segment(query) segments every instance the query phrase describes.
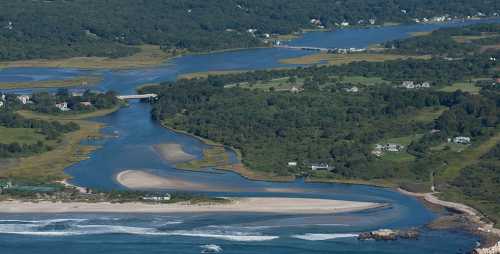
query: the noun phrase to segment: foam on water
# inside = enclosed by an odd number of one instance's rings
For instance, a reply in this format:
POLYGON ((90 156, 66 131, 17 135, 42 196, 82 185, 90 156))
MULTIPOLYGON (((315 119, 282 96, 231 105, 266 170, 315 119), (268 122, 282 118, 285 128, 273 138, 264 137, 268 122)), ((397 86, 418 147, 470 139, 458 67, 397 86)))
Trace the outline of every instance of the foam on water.
POLYGON ((348 233, 328 234, 324 234, 306 233, 308 234, 298 235, 294 235, 291 237, 303 240, 314 241, 320 241, 336 239, 341 238, 354 238, 358 237, 359 234, 353 233, 348 233))

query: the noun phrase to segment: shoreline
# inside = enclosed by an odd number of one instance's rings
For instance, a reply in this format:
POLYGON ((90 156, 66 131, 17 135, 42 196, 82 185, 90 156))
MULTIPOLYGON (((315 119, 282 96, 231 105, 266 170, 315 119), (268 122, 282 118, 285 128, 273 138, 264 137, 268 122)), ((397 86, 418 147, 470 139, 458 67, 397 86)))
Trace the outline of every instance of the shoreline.
POLYGON ((225 212, 229 213, 236 212, 280 214, 332 214, 348 212, 354 212, 386 207, 386 204, 363 202, 320 199, 296 198, 271 198, 249 197, 247 198, 231 198, 229 203, 213 203, 191 204, 187 203, 159 204, 151 204, 138 202, 126 203, 107 203, 109 202, 95 203, 71 202, 67 203, 57 202, 57 203, 45 201, 39 202, 4 201, 0 202, 0 214, 24 213, 31 214, 38 213, 42 214, 59 213, 216 213, 225 212))
MULTIPOLYGON (((483 238, 491 238, 495 239, 494 243, 500 241, 500 229, 496 228, 494 223, 489 222, 488 218, 485 216, 478 210, 470 206, 460 203, 453 202, 442 200, 435 196, 438 192, 430 193, 417 193, 408 191, 403 189, 399 187, 395 190, 402 194, 416 198, 421 202, 452 210, 456 214, 461 214, 465 216, 469 222, 463 225, 471 228, 467 229, 473 234, 477 235, 483 238)), ((491 243, 486 243, 486 246, 481 242, 480 248, 486 248, 490 247, 491 243)))

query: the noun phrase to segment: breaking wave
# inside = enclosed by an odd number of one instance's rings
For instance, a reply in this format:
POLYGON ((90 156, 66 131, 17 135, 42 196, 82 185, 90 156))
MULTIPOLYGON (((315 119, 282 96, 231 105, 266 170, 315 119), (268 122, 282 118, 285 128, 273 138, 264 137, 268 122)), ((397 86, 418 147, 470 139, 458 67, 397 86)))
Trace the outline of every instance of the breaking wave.
POLYGON ((352 233, 346 233, 328 234, 324 234, 306 233, 308 234, 298 235, 294 235, 291 237, 303 240, 314 241, 320 241, 336 239, 341 238, 354 238, 358 237, 358 234, 352 233))
POLYGON ((264 235, 257 232, 243 232, 235 230, 204 230, 200 229, 188 230, 168 230, 162 227, 166 225, 179 224, 183 222, 178 220, 163 222, 160 228, 152 227, 147 227, 99 224, 81 224, 89 220, 84 219, 59 219, 57 220, 42 220, 38 221, 18 220, 2 220, 0 224, 0 234, 32 235, 33 236, 69 236, 88 235, 111 234, 149 235, 154 236, 179 236, 222 239, 220 240, 247 242, 256 241, 267 241, 279 238, 278 236, 264 235))

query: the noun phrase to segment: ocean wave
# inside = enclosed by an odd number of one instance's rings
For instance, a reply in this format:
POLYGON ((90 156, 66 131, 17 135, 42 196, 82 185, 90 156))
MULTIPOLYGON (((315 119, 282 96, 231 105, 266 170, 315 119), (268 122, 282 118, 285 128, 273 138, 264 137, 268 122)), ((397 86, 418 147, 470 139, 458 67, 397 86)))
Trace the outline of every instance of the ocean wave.
POLYGON ((298 235, 294 235, 291 237, 303 240, 314 241, 319 241, 336 239, 341 238, 354 238, 358 237, 359 234, 353 233, 346 233, 328 234, 324 234, 306 233, 308 234, 298 235))
POLYGON ((185 236, 190 237, 213 238, 231 241, 240 241, 244 242, 259 241, 267 241, 279 238, 278 236, 274 236, 262 235, 257 233, 241 232, 231 232, 203 230, 184 230, 168 231, 158 230, 157 228, 124 226, 120 225, 85 225, 65 224, 60 226, 56 223, 49 227, 43 224, 0 224, 0 234, 32 235, 35 236, 67 236, 90 235, 113 234, 151 235, 152 236, 185 236))
POLYGON ((200 248, 202 248, 201 254, 202 253, 218 253, 222 252, 222 248, 220 246, 213 244, 209 244, 207 245, 201 245, 200 248))

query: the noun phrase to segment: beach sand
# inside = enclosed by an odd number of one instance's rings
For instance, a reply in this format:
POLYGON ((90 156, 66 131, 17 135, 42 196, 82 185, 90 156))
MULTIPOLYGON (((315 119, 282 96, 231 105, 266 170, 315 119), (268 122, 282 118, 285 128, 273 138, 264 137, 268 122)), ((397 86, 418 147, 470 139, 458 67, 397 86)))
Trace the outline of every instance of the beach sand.
POLYGON ((208 185, 202 184, 181 180, 162 177, 144 171, 138 170, 127 170, 119 173, 116 177, 117 182, 126 187, 130 189, 163 189, 190 190, 208 190, 213 191, 208 185))
POLYGON ((161 158, 171 163, 176 163, 188 161, 192 160, 197 158, 195 156, 184 151, 181 145, 173 143, 168 143, 170 144, 162 144, 154 145, 153 147, 156 152, 161 156, 161 158))
POLYGON ((38 203, 15 201, 6 201, 0 202, 0 213, 200 213, 223 212, 247 212, 266 213, 289 214, 330 214, 342 212, 350 212, 376 208, 383 206, 382 204, 366 202, 360 202, 318 199, 296 198, 276 198, 272 197, 260 198, 235 198, 230 200, 233 202, 227 203, 193 204, 180 203, 170 204, 125 203, 56 203, 43 201, 38 203))

